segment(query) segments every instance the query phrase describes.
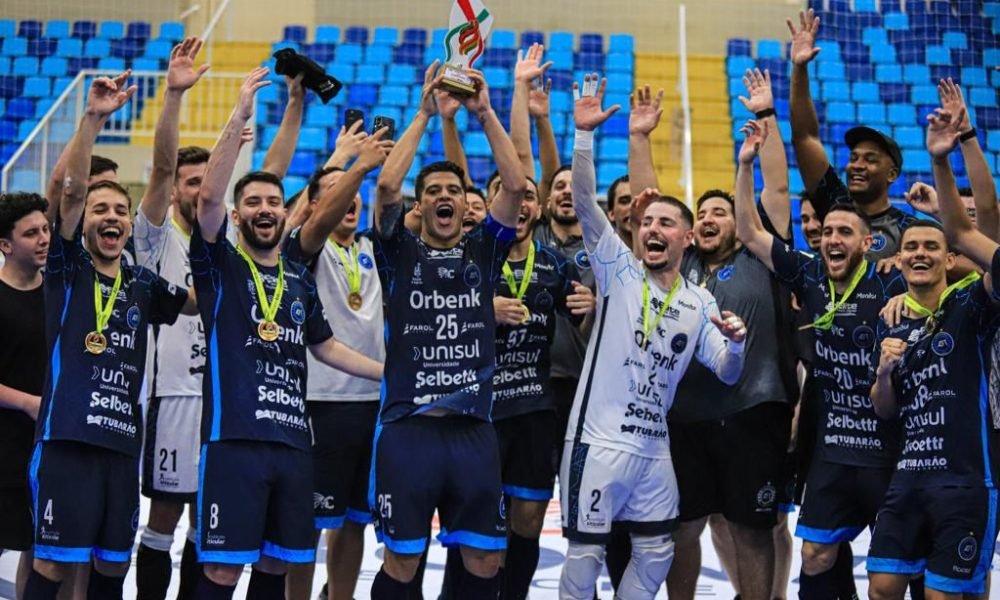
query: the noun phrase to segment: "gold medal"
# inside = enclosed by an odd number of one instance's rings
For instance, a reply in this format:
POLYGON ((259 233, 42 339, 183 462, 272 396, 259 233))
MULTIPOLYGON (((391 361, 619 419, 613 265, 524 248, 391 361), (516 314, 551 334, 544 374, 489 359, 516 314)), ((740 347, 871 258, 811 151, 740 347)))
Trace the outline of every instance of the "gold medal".
POLYGON ((508 284, 512 297, 522 301, 522 308, 524 312, 524 316, 519 323, 524 324, 528 322, 531 316, 529 309, 524 303, 524 296, 530 284, 535 262, 535 245, 533 241, 529 246, 527 254, 526 263, 522 278, 519 285, 515 278, 514 272, 509 263, 505 261, 502 268, 502 273, 508 284))
POLYGON ((258 336, 265 341, 272 342, 278 339, 280 332, 280 327, 275 321, 261 321, 258 325, 258 336))
POLYGON ((92 354, 97 355, 104 353, 107 347, 107 340, 103 333, 96 331, 92 331, 85 337, 85 345, 86 351, 92 354))
POLYGON ((524 315, 520 322, 522 324, 526 323, 530 318, 531 315, 529 310, 526 305, 522 305, 523 311, 524 311, 524 315))
POLYGON ((359 292, 351 292, 348 296, 348 304, 351 309, 355 311, 360 310, 363 304, 363 299, 359 292))

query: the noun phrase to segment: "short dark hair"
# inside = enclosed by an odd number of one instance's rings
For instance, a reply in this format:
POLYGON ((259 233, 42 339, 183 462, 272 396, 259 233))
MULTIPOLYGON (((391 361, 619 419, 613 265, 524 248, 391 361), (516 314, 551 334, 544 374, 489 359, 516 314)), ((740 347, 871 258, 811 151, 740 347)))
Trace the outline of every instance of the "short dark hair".
POLYGON ((609 187, 606 195, 609 209, 610 209, 614 201, 614 199, 617 193, 617 188, 621 185, 629 182, 629 176, 627 173, 619 177, 612 182, 609 187))
POLYGON ((679 209, 683 220, 687 225, 689 229, 693 228, 695 219, 691 209, 683 202, 674 196, 664 195, 660 195, 655 197, 649 204, 660 202, 673 206, 679 209))
POLYGON ((210 157, 210 150, 197 146, 189 146, 178 149, 175 176, 177 172, 183 166, 207 163, 210 157))
POLYGON ((963 187, 958 189, 958 193, 960 197, 970 197, 974 196, 972 189, 969 187, 963 187))
POLYGON ((469 185, 471 186, 466 186, 465 190, 467 194, 471 193, 479 196, 485 201, 487 200, 487 197, 483 190, 473 185, 469 185))
POLYGON ((853 214, 861 221, 864 229, 869 234, 872 230, 872 225, 870 217, 853 203, 834 203, 827 212, 827 216, 835 212, 845 212, 853 214))
POLYGON ((434 173, 451 173, 456 175, 462 183, 463 192, 465 188, 465 171, 458 165, 450 161, 437 161, 423 167, 419 172, 416 178, 415 185, 415 195, 416 201, 420 201, 424 190, 426 177, 434 173))
POLYGON ((234 185, 234 204, 238 206, 242 197, 243 190, 249 183, 258 182, 269 183, 278 187, 283 197, 284 191, 282 180, 277 176, 271 173, 263 171, 251 171, 240 178, 234 185))
POLYGON ((90 169, 89 176, 93 177, 94 176, 109 171, 117 173, 119 166, 116 162, 108 158, 94 154, 91 157, 90 169))
POLYGON ((9 238, 19 220, 35 211, 46 212, 48 208, 48 201, 37 193, 23 192, 10 192, 8 193, 0 193, 0 238, 9 238))
POLYGON ((307 188, 307 197, 309 201, 313 201, 318 198, 320 191, 319 187, 321 179, 325 176, 331 173, 344 171, 343 168, 336 166, 330 166, 328 167, 322 167, 313 172, 308 181, 307 188))
POLYGON ((105 189, 109 189, 125 196, 128 201, 128 205, 131 209, 132 203, 132 199, 127 189, 118 182, 110 180, 102 180, 88 186, 86 197, 89 197, 93 192, 105 189))
POLYGON ((572 165, 563 164, 559 167, 552 175, 548 182, 549 187, 550 191, 554 187, 555 179, 563 172, 572 170, 572 165))
POLYGON ((907 224, 900 233, 900 242, 901 242, 909 230, 919 228, 932 228, 944 234, 943 226, 939 222, 928 219, 915 219, 907 224))
POLYGON ((735 200, 732 194, 727 191, 719 189, 711 189, 704 192, 696 201, 696 209, 699 211, 703 203, 712 198, 721 198, 727 201, 730 205, 732 213, 735 213, 735 200))

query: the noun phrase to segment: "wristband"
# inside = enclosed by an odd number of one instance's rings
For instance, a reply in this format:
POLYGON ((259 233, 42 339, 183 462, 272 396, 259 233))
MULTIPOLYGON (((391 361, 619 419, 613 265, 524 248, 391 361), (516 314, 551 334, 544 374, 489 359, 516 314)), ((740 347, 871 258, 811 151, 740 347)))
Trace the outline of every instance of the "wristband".
POLYGON ((970 130, 966 132, 961 134, 958 140, 963 143, 974 138, 976 138, 977 134, 977 130, 975 128, 971 128, 970 130))
POLYGON ((727 349, 729 353, 738 355, 743 354, 744 349, 745 345, 746 339, 738 342, 731 340, 727 340, 727 349))
POLYGON ((594 132, 576 129, 575 134, 574 150, 587 151, 592 151, 593 147, 594 132))
POLYGON ((776 112, 774 108, 768 108, 758 112, 754 114, 757 120, 761 120, 768 117, 775 116, 776 112))

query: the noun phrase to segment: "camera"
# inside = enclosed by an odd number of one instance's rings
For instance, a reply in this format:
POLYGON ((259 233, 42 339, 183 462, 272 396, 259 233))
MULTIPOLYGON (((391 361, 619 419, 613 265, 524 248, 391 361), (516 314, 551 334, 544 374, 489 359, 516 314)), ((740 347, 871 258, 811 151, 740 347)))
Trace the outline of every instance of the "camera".
POLYGON ((306 56, 299 54, 291 48, 284 48, 276 52, 273 56, 276 60, 275 73, 293 78, 304 72, 303 86, 315 92, 325 105, 339 93, 343 86, 340 81, 326 73, 322 66, 306 56))

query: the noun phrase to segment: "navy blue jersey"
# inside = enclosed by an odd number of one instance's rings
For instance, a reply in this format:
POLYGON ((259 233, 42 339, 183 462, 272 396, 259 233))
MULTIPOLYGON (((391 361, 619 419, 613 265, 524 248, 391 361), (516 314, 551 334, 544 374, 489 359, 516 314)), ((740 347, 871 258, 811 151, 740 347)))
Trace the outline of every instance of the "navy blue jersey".
MULTIPOLYGON (((531 280, 522 300, 530 312, 529 321, 519 325, 498 324, 496 328, 496 372, 493 377, 494 395, 493 419, 497 420, 540 410, 555 410, 554 401, 549 393, 550 349, 555 331, 555 318, 557 313, 567 317, 576 327, 583 318, 572 315, 566 308, 566 297, 574 293, 572 281, 579 281, 578 271, 552 248, 534 240, 536 255, 531 280)), ((527 259, 508 261, 516 282, 521 283, 527 259)), ((505 278, 497 286, 497 296, 513 297, 505 278)))
POLYGON ((142 425, 139 396, 145 369, 148 325, 174 323, 187 298, 187 292, 170 284, 145 268, 121 265, 121 284, 116 298, 110 299, 114 279, 97 273, 104 302, 113 302, 113 310, 104 333, 107 349, 97 356, 86 351, 84 341, 88 334, 96 329, 96 314, 94 298, 95 271, 91 256, 83 249, 79 236, 71 242, 53 234, 49 250, 44 283, 47 343, 50 357, 36 432, 37 440, 68 440, 86 443, 137 457, 141 450, 142 425))
MULTIPOLYGON (((286 260, 284 264, 284 294, 275 319, 280 328, 279 338, 271 343, 258 336, 258 325, 262 317, 250 268, 225 236, 226 224, 222 226, 214 243, 207 243, 196 223, 191 236, 190 258, 192 273, 208 348, 207 373, 203 380, 202 438, 204 442, 236 439, 277 442, 304 450, 311 448, 311 436, 305 412, 307 346, 323 343, 333 335, 320 302, 313 277, 302 264, 286 260)), ((277 282, 278 267, 257 266, 268 298, 272 298, 277 282)))
MULTIPOLYGON (((903 427, 902 451, 897 463, 892 486, 897 487, 943 487, 948 486, 995 487, 998 465, 997 447, 999 432, 992 427, 985 374, 989 368, 989 342, 1000 321, 1000 310, 989 296, 980 280, 948 298, 936 323, 931 330, 925 329, 926 319, 904 319, 898 327, 890 328, 881 322, 877 335, 877 344, 889 337, 907 341, 907 347, 901 361, 891 375, 903 427)), ((992 259, 991 273, 994 283, 1000 275, 1000 250, 992 259)), ((879 361, 879 355, 873 352, 871 368, 873 375, 879 361)))
POLYGON ((437 408, 485 420, 490 418, 493 390, 495 323, 492 300, 515 232, 488 217, 482 224, 463 236, 454 248, 434 249, 404 227, 400 217, 393 231, 376 236, 375 250, 386 306, 386 357, 380 420, 389 422, 437 408))
MULTIPOLYGON (((875 331, 879 322, 879 312, 889 299, 906 291, 905 281, 895 268, 889 275, 878 274, 873 261, 855 289, 837 312, 832 327, 826 331, 809 327, 812 352, 811 371, 822 401, 818 415, 817 458, 833 463, 869 467, 891 467, 898 455, 900 433, 898 420, 887 421, 877 418, 870 397, 870 389, 874 381, 868 369, 873 356, 877 360, 879 353, 875 344, 875 331)), ((776 276, 794 292, 799 302, 804 323, 812 323, 826 312, 831 303, 829 283, 825 267, 820 257, 800 252, 775 238, 771 253, 776 276)))

